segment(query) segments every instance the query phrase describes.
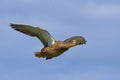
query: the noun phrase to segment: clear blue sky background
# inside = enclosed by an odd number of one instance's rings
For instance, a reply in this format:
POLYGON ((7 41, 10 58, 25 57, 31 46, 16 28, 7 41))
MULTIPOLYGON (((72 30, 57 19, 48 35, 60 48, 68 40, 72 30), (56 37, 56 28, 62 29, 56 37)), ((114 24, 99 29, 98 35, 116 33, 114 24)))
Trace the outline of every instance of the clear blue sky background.
POLYGON ((0 56, 0 80, 120 80, 120 0, 0 0, 0 56), (87 41, 87 44, 83 46, 77 46, 69 50, 62 55, 51 60, 39 59, 34 57, 34 52, 39 51, 43 46, 37 38, 30 37, 13 30, 9 27, 9 23, 30 24, 28 25, 38 26, 49 31, 55 39, 60 40, 65 40, 65 39, 75 35, 81 35, 85 37, 87 41))

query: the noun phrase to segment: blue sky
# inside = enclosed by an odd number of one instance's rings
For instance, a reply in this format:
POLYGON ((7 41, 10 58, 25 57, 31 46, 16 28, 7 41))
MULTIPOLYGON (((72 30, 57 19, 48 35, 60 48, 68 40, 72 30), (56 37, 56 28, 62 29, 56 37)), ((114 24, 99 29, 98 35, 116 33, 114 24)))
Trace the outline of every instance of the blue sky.
POLYGON ((120 0, 8 0, 1 0, 0 3, 0 33, 1 31, 0 38, 1 36, 0 45, 0 80, 33 80, 37 79, 42 80, 120 80, 120 24, 120 0), (49 31, 54 38, 61 41, 72 36, 77 35, 81 35, 85 37, 87 41, 87 44, 83 46, 77 46, 72 48, 59 57, 54 58, 50 60, 40 59, 34 57, 34 52, 39 51, 43 46, 37 38, 30 37, 13 30, 9 27, 9 23, 13 23, 26 24, 40 27, 49 31))

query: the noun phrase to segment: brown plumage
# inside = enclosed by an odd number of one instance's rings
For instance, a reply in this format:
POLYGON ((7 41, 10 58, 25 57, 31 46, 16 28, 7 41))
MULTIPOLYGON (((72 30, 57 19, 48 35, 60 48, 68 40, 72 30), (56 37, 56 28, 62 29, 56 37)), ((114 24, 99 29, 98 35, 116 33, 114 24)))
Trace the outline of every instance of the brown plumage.
POLYGON ((37 27, 33 27, 28 25, 16 24, 11 24, 10 26, 16 30, 26 34, 30 36, 36 37, 43 43, 44 47, 45 48, 42 48, 40 52, 35 52, 35 56, 39 58, 42 57, 48 59, 53 59, 51 58, 56 57, 60 55, 66 51, 70 48, 77 45, 81 45, 86 43, 86 39, 85 41, 84 37, 80 36, 74 36, 63 41, 59 41, 54 39, 47 30, 42 29, 37 27))

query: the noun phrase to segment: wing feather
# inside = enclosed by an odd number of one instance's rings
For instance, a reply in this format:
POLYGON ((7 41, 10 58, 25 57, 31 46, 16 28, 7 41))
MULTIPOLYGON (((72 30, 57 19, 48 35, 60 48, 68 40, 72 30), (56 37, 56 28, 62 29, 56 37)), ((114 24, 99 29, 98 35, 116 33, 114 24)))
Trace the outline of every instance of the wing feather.
POLYGON ((55 40, 54 39, 47 30, 42 29, 38 27, 29 26, 29 25, 15 24, 10 24, 10 26, 16 30, 21 32, 27 35, 31 36, 36 37, 42 42, 45 47, 48 46, 52 45, 53 43, 54 45, 55 40))

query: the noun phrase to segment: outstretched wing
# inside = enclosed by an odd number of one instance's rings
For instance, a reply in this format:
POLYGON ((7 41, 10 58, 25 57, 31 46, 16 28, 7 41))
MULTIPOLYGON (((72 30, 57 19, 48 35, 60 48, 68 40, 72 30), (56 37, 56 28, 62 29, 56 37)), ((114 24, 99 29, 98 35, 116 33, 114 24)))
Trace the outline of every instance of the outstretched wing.
POLYGON ((45 47, 48 46, 52 45, 52 43, 53 45, 55 41, 48 31, 40 28, 27 25, 17 24, 10 24, 10 26, 16 30, 26 34, 30 36, 36 37, 42 42, 45 47))

